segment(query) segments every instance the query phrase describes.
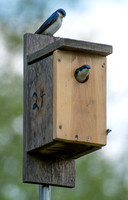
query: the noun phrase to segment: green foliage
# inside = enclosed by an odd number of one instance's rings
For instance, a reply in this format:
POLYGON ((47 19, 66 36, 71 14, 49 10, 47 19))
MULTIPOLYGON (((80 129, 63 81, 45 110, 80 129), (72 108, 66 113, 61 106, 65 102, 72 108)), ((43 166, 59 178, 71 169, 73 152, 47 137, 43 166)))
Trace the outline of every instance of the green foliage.
POLYGON ((125 177, 123 175, 122 177, 123 168, 119 173, 118 169, 117 164, 116 162, 110 162, 110 160, 108 160, 102 157, 102 151, 101 153, 100 151, 83 157, 77 160, 76 165, 76 186, 74 189, 70 189, 64 188, 66 189, 58 188, 54 187, 52 190, 52 199, 60 200, 58 199, 67 200, 73 199, 76 200, 100 200, 98 199, 107 200, 127 200, 128 192, 128 180, 123 178, 125 177))
POLYGON ((1 110, 0 115, 0 149, 1 147, 0 156, 0 199, 4 200, 15 200, 19 199, 20 200, 37 199, 37 187, 28 185, 22 183, 22 115, 23 111, 22 98, 22 77, 14 74, 13 72, 7 73, 7 72, 1 77, 0 82, 0 106, 1 110), (34 190, 31 193, 30 190, 34 190))

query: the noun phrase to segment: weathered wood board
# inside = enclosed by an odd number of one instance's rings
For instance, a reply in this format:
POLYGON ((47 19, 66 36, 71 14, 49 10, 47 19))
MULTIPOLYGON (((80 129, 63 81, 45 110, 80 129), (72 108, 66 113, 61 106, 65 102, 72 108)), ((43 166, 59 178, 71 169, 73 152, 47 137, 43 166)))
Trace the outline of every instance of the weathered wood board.
MULTIPOLYGON (((37 111, 41 112, 41 108, 43 107, 43 95, 49 95, 44 93, 44 87, 43 83, 38 85, 38 78, 39 74, 33 72, 34 68, 27 64, 27 55, 44 47, 52 42, 57 40, 56 38, 48 36, 43 37, 39 35, 31 34, 25 34, 24 39, 24 111, 23 124, 24 124, 23 131, 23 182, 29 183, 46 184, 67 187, 75 187, 75 161, 70 159, 66 160, 59 158, 49 156, 38 153, 27 153, 27 147, 30 140, 33 144, 36 139, 40 145, 40 138, 43 142, 43 137, 35 134, 38 132, 32 132, 30 127, 37 127, 36 131, 37 131, 41 128, 34 123, 34 119, 32 120, 33 114, 31 113, 35 112, 35 116, 38 120, 38 116, 37 111), (36 79, 37 81, 35 86, 35 82, 28 83, 30 79, 32 80, 36 79), (36 86, 41 88, 40 93, 36 90, 36 86), (39 101, 41 103, 38 108, 39 101), (32 136, 31 133, 35 133, 32 136), (41 99, 38 99, 38 95, 39 97, 41 99)), ((52 98, 48 97, 49 99, 47 103, 49 104, 49 115, 44 117, 47 117, 47 122, 50 123, 49 118, 52 122, 51 111, 52 113, 52 98)), ((40 119, 44 129, 48 131, 52 131, 52 124, 44 124, 43 118, 45 114, 41 113, 42 115, 41 119, 40 119), (46 125, 50 127, 45 128, 46 125)), ((40 70, 47 70, 47 69, 44 63, 44 69, 40 68, 40 65, 36 67, 40 70)), ((49 138, 48 143, 51 139, 50 134, 47 138, 49 138)), ((50 62, 51 58, 50 56, 47 61, 50 62)), ((46 85, 47 90, 50 90, 50 88, 48 89, 46 85)), ((52 68, 48 69, 52 71, 52 68)), ((51 84, 52 86, 52 81, 51 84)))

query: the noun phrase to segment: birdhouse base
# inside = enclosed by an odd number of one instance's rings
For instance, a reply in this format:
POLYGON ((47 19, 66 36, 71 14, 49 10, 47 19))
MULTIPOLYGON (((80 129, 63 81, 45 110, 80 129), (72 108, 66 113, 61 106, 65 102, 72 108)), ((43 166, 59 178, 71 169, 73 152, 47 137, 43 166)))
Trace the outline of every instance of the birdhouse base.
POLYGON ((63 159, 76 159, 82 156, 97 150, 100 149, 101 149, 101 147, 87 144, 86 145, 84 144, 73 143, 68 141, 68 142, 54 140, 54 141, 49 144, 45 145, 42 147, 36 150, 35 151, 35 152, 39 152, 44 155, 48 155, 62 158, 63 159))

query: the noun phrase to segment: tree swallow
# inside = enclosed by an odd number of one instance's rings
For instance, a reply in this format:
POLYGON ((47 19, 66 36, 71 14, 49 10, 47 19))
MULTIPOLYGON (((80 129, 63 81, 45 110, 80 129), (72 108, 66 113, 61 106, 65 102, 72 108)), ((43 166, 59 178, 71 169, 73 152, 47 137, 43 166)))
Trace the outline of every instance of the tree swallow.
POLYGON ((91 71, 91 67, 88 65, 84 65, 82 66, 75 71, 75 77, 78 82, 83 83, 88 80, 90 71, 91 71))
POLYGON ((37 34, 52 35, 56 32, 57 32, 60 27, 61 27, 63 18, 67 15, 66 14, 65 10, 61 9, 56 10, 44 23, 43 23, 35 33, 37 34))

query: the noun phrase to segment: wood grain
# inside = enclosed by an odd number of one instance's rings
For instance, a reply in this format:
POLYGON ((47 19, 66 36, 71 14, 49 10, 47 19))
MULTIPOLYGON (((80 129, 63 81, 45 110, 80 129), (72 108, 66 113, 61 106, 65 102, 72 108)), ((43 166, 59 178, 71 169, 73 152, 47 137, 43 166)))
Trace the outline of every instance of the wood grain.
POLYGON ((54 122, 54 139, 61 140, 69 141, 73 142, 86 143, 102 146, 106 144, 106 57, 91 54, 87 54, 58 50, 54 51, 54 91, 53 95, 54 101, 54 118, 53 116, 54 122), (82 84, 77 81, 74 76, 75 70, 85 64, 87 64, 91 66, 90 76, 88 81, 82 84))
POLYGON ((75 161, 70 159, 66 160, 54 157, 43 155, 39 153, 27 153, 27 150, 44 144, 52 140, 51 136, 52 130, 52 104, 52 75, 51 77, 52 71, 52 65, 50 64, 53 56, 50 56, 44 60, 30 66, 27 63, 27 55, 43 48, 49 44, 57 40, 58 39, 50 36, 42 36, 34 34, 25 34, 24 37, 24 95, 23 126, 23 182, 30 183, 43 184, 47 184, 65 187, 75 187, 75 161), (46 62, 50 63, 49 64, 49 68, 47 68, 46 62), (44 109, 44 105, 45 105, 48 106, 44 109), (44 104, 43 109, 42 108, 42 104, 44 104), (42 74, 42 79, 40 78, 42 74), (43 97, 43 102, 41 101, 43 97), (46 77, 43 76, 46 75, 46 77))
POLYGON ((32 155, 31 154, 27 154, 27 163, 23 166, 25 167, 23 181, 26 183, 43 184, 56 186, 67 187, 74 187, 75 185, 75 164, 74 160, 64 160, 53 157, 42 155, 38 153, 36 155, 36 153, 32 155))
POLYGON ((46 144, 53 141, 53 105, 53 75, 52 77, 53 70, 52 59, 53 61, 53 56, 51 55, 40 61, 33 64, 28 67, 28 103, 29 101, 28 108, 29 112, 28 113, 29 125, 29 129, 28 133, 26 137, 27 142, 26 146, 26 150, 29 151, 32 149, 37 148, 46 144))

